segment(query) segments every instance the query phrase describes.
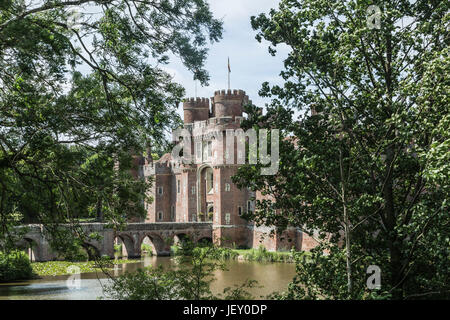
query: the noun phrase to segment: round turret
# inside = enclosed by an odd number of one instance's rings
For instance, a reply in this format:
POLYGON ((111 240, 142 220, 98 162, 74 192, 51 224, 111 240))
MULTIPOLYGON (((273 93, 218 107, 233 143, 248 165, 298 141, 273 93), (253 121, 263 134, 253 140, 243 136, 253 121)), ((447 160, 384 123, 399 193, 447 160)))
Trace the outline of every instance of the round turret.
POLYGON ((195 121, 203 121, 209 119, 209 109, 210 105, 209 103, 209 99, 205 98, 190 98, 184 100, 183 104, 184 116, 184 123, 187 124, 192 123, 195 121))
POLYGON ((243 110, 243 106, 249 102, 249 99, 244 90, 223 90, 219 91, 216 91, 214 95, 213 106, 214 114, 216 118, 227 117, 232 117, 233 119, 237 116, 241 117, 243 110))

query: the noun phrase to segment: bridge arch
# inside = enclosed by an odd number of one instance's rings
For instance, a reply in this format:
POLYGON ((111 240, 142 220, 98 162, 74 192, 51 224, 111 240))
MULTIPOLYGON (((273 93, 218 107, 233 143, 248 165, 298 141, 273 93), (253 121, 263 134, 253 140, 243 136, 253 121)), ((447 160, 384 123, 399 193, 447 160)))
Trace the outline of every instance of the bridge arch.
POLYGON ((101 256, 99 248, 93 244, 86 242, 84 242, 81 246, 86 252, 88 256, 88 260, 90 261, 95 260, 95 259, 100 257, 101 256))
POLYGON ((135 251, 135 247, 134 242, 132 237, 126 234, 122 233, 120 234, 116 234, 115 238, 114 239, 114 244, 117 245, 121 245, 121 251, 120 253, 122 257, 129 257, 129 258, 138 256, 135 251))
POLYGON ((213 242, 212 237, 202 237, 197 240, 197 244, 201 246, 204 245, 211 245, 213 242))
POLYGON ((168 245, 163 239, 160 235, 150 232, 144 232, 139 239, 138 244, 139 244, 138 248, 140 251, 142 244, 147 239, 151 242, 152 248, 152 254, 157 256, 166 254, 170 249, 171 248, 167 249, 168 245))
POLYGON ((16 247, 20 250, 24 251, 28 256, 31 262, 40 261, 41 257, 40 256, 40 246, 39 241, 36 240, 31 237, 23 237, 17 244, 16 242, 16 247))
POLYGON ((173 236, 173 244, 176 245, 180 245, 184 242, 191 240, 189 235, 186 233, 178 233, 173 236))

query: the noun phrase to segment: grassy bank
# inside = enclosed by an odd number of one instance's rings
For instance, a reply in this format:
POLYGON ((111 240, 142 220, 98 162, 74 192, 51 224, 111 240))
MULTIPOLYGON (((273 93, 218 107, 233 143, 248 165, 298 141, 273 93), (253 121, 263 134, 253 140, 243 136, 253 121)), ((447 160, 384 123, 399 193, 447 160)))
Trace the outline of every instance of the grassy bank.
MULTIPOLYGON (((49 276, 66 275, 71 274, 71 269, 68 267, 74 266, 79 268, 81 273, 96 272, 101 270, 95 261, 78 262, 62 261, 49 261, 47 262, 35 262, 31 264, 33 269, 34 273, 40 276, 49 276)), ((135 263, 140 261, 138 260, 110 260, 111 265, 117 265, 127 263, 135 263)))
MULTIPOLYGON (((219 252, 220 259, 227 260, 242 260, 246 261, 269 262, 273 262, 294 263, 294 257, 290 251, 275 251, 277 252, 268 251, 262 246, 257 249, 238 249, 222 248, 218 248, 219 252)), ((171 246, 171 254, 175 256, 180 255, 181 249, 176 246, 171 246)), ((300 254, 307 256, 310 254, 307 252, 303 252, 300 254)))

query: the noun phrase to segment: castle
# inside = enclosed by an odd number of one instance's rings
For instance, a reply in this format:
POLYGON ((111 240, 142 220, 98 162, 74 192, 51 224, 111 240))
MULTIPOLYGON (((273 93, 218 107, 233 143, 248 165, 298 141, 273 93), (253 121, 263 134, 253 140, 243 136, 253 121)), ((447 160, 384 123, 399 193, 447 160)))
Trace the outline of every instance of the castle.
POLYGON ((149 156, 144 159, 140 167, 140 176, 153 177, 153 184, 150 191, 153 201, 145 205, 147 216, 145 222, 188 222, 193 221, 211 223, 213 230, 213 241, 220 245, 252 248, 256 248, 262 245, 271 251, 288 250, 293 247, 297 250, 308 250, 316 244, 314 240, 296 228, 291 228, 281 233, 273 232, 269 227, 259 226, 242 218, 243 213, 254 209, 254 201, 263 197, 247 188, 239 189, 233 183, 231 177, 236 174, 240 165, 228 159, 242 159, 243 156, 237 147, 238 143, 233 143, 230 154, 226 139, 222 139, 227 133, 239 130, 243 116, 243 106, 249 103, 249 98, 243 90, 216 91, 211 99, 203 98, 194 98, 186 99, 183 104, 184 118, 183 131, 189 133, 191 139, 186 139, 183 154, 188 146, 192 150, 191 163, 176 162, 172 153, 166 154, 156 161, 149 156))

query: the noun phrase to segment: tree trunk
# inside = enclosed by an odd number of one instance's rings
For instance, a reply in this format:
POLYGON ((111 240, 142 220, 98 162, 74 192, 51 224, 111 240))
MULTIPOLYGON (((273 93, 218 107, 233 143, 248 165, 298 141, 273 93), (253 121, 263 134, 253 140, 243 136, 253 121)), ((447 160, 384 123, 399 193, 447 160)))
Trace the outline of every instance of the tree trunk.
POLYGON ((350 233, 351 233, 346 200, 346 181, 344 168, 343 157, 342 145, 340 149, 339 159, 340 165, 341 187, 341 195, 343 203, 344 228, 344 232, 346 252, 346 261, 347 283, 347 290, 350 298, 352 297, 353 285, 352 277, 351 254, 351 250, 350 233))

